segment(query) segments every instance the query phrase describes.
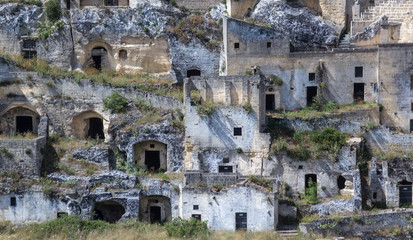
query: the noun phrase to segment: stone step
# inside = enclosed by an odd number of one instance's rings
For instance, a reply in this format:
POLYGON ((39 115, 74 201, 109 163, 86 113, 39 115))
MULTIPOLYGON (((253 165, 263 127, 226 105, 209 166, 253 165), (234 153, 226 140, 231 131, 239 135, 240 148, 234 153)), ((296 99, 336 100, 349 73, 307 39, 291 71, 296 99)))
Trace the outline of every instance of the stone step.
POLYGON ((281 236, 287 237, 288 236, 298 236, 298 231, 296 230, 279 230, 275 232, 277 233, 277 234, 281 236))

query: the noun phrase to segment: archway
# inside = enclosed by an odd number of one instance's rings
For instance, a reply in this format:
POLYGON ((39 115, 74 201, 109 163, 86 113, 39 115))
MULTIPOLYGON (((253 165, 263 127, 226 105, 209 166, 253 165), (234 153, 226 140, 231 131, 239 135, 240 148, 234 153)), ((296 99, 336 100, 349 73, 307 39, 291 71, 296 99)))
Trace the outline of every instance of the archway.
POLYGON ((167 145, 163 143, 156 141, 151 140, 147 141, 140 142, 135 144, 133 148, 134 152, 134 161, 141 166, 145 166, 148 170, 157 172, 158 171, 167 171, 167 145))
POLYGON ((34 134, 38 134, 38 126, 40 119, 39 114, 33 110, 25 106, 15 106, 10 108, 9 108, 2 112, 0 116, 0 133, 5 135, 12 136, 16 134, 24 134, 29 132, 34 134))
POLYGON ((93 220, 102 220, 111 223, 115 223, 120 220, 124 213, 125 213, 125 209, 122 205, 117 202, 109 200, 108 201, 96 202, 93 211, 93 220))
POLYGON ((162 223, 166 222, 170 220, 171 212, 171 206, 170 199, 167 197, 155 195, 151 196, 142 197, 140 200, 139 219, 142 221, 152 223, 162 223))
POLYGON ((105 133, 104 120, 102 116, 96 112, 94 111, 86 111, 80 113, 74 117, 73 118, 71 125, 74 132, 75 136, 82 139, 87 138, 97 139, 104 140, 105 138, 105 133))
POLYGON ((201 71, 197 69, 191 69, 187 70, 187 78, 189 78, 193 76, 201 76, 201 71))
POLYGON ((91 56, 91 60, 89 64, 89 66, 95 68, 100 71, 102 70, 102 66, 106 66, 107 64, 107 50, 103 47, 96 47, 92 49, 91 56))
POLYGON ((339 175, 341 176, 338 176, 337 181, 337 185, 339 190, 341 190, 345 188, 345 184, 346 180, 343 176, 339 175))

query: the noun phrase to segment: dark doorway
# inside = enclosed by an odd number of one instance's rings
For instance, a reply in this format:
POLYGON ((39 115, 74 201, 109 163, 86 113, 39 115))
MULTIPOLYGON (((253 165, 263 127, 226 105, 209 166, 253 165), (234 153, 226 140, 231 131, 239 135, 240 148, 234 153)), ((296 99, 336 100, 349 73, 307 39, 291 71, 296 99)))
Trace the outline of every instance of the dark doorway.
POLYGON ((411 207, 412 203, 412 183, 404 180, 405 181, 399 182, 399 206, 402 207, 411 207))
POLYGON ((202 221, 201 218, 201 214, 192 214, 192 218, 194 218, 198 220, 198 221, 202 221))
POLYGON ((315 101, 315 97, 317 96, 317 87, 307 87, 307 106, 311 106, 315 101))
POLYGON ((267 94, 266 97, 266 111, 271 111, 275 110, 275 95, 273 94, 267 94))
POLYGON ((220 173, 227 172, 232 173, 233 171, 233 167, 231 166, 219 166, 219 171, 220 173))
POLYGON ((413 119, 411 119, 410 122, 410 133, 412 133, 413 131, 413 119))
POLYGON ((151 224, 156 223, 161 223, 161 207, 157 206, 151 206, 150 209, 150 222, 151 224))
POLYGON ((145 164, 149 170, 155 171, 159 170, 160 166, 160 151, 145 151, 145 164))
POLYGON ((317 175, 315 174, 306 174, 305 177, 305 187, 306 189, 310 187, 309 184, 310 178, 313 183, 317 183, 317 175))
POLYGON ((345 183, 346 179, 342 176, 340 175, 337 179, 337 183, 339 190, 341 190, 345 188, 345 183))
POLYGON ((93 67, 100 71, 102 70, 102 58, 106 53, 106 49, 102 47, 97 47, 93 49, 92 50, 92 66, 90 67, 93 67))
POLYGON ((353 96, 354 98, 354 102, 359 102, 364 101, 364 83, 354 83, 354 92, 353 96))
POLYGON ((118 0, 105 0, 105 6, 118 6, 119 4, 118 5, 118 0))
POLYGON ((196 69, 191 69, 187 71, 187 76, 188 78, 192 76, 201 76, 201 71, 196 69))
POLYGON ((33 118, 30 116, 17 116, 16 119, 16 133, 20 133, 33 132, 33 118))
POLYGON ((89 121, 89 127, 87 135, 87 138, 98 139, 105 139, 104 133, 103 130, 103 120, 100 118, 90 118, 89 121))
POLYGON ((117 202, 108 200, 110 201, 97 202, 95 205, 93 212, 93 219, 96 220, 102 220, 111 223, 116 223, 122 216, 125 212, 125 210, 123 206, 117 202))
POLYGON ((236 221, 236 230, 247 230, 247 213, 236 213, 235 219, 236 221))
POLYGON ((70 10, 70 0, 66 0, 66 6, 67 10, 70 10))

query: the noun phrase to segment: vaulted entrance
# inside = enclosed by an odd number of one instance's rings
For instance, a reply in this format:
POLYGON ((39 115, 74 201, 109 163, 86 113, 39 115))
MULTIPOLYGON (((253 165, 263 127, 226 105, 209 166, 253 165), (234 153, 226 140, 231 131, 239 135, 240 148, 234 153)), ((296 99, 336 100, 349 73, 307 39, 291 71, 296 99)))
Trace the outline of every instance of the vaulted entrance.
POLYGON ((135 163, 146 168, 147 170, 157 172, 163 172, 167 170, 167 145, 163 143, 156 141, 148 140, 150 141, 145 141, 134 144, 134 159, 135 163))
POLYGON ((104 133, 103 129, 104 129, 103 123, 103 119, 94 117, 95 118, 89 118, 87 138, 98 139, 105 139, 104 133))
POLYGON ((16 133, 18 133, 22 134, 28 132, 33 132, 33 117, 29 116, 17 116, 16 119, 16 133))
POLYGON ((101 220, 106 221, 110 223, 115 223, 120 220, 122 216, 125 212, 125 208, 120 204, 118 202, 112 201, 108 201, 96 202, 94 208, 92 215, 93 213, 93 219, 96 220, 101 220))

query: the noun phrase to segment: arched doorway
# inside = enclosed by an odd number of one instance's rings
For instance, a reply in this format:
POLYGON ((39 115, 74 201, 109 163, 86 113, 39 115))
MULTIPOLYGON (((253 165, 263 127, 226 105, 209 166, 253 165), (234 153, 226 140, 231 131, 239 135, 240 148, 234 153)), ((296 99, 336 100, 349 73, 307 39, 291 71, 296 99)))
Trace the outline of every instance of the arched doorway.
POLYGON ((163 223, 169 221, 171 217, 171 205, 169 197, 154 195, 152 196, 147 196, 140 199, 139 219, 144 222, 155 223, 163 223))
POLYGON ((91 60, 89 64, 89 66, 95 68, 100 71, 102 70, 102 67, 106 65, 107 57, 107 50, 103 47, 96 47, 92 49, 91 56, 91 60))
POLYGON ((109 200, 109 201, 96 202, 92 213, 93 217, 93 220, 102 220, 111 223, 115 223, 121 219, 121 218, 125 212, 125 208, 119 203, 118 202, 109 200))
POLYGON ((29 133, 38 134, 38 125, 40 121, 40 117, 37 112, 28 108, 24 106, 16 106, 5 110, 0 116, 0 134, 11 136, 18 134, 24 134, 29 133))
POLYGON ((188 70, 187 71, 187 78, 194 76, 201 76, 201 71, 197 69, 190 69, 188 70))
POLYGON ((74 132, 75 136, 81 139, 89 138, 96 139, 105 140, 105 133, 104 120, 101 115, 94 111, 86 111, 80 113, 73 118, 71 125, 74 132))
POLYGON ((144 166, 150 171, 158 172, 161 171, 163 172, 167 170, 167 145, 157 141, 151 140, 149 141, 145 141, 137 143, 133 146, 134 152, 134 161, 141 166, 144 166))

